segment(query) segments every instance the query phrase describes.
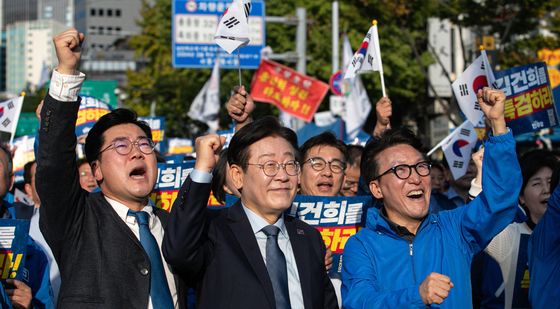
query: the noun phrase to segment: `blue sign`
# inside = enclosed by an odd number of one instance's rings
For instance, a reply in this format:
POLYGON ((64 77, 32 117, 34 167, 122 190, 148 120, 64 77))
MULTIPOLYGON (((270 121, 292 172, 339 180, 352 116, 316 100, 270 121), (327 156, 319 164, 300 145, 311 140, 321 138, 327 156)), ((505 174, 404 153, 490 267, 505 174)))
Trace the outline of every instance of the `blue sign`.
POLYGON ((506 98, 504 114, 508 127, 512 130, 514 135, 530 132, 537 131, 541 129, 557 126, 559 121, 554 105, 554 98, 550 86, 546 64, 542 62, 520 66, 501 71, 495 72, 496 82, 497 87, 505 92, 506 98))
MULTIPOLYGON (((175 0, 173 4, 172 29, 172 44, 173 68, 212 68, 218 56, 221 69, 238 69, 238 58, 237 51, 229 55, 214 43, 214 37, 220 17, 230 4, 231 0, 175 0)), ((241 68, 246 69, 257 69, 261 60, 261 50, 265 44, 265 5, 263 0, 253 0, 249 18, 250 38, 249 45, 239 48, 241 68)))

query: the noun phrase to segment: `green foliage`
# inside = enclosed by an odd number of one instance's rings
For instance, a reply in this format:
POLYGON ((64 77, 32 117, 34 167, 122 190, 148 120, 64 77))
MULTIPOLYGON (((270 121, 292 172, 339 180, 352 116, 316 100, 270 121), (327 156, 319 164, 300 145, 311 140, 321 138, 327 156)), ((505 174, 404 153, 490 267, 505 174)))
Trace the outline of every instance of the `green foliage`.
MULTIPOLYGON (((393 123, 398 126, 403 118, 417 119, 421 127, 425 126, 428 102, 426 76, 427 66, 434 62, 427 48, 427 17, 448 18, 462 27, 472 27, 478 35, 496 35, 501 45, 497 59, 502 68, 536 61, 536 51, 543 47, 554 48, 558 46, 558 40, 535 35, 535 30, 541 19, 551 20, 549 30, 558 35, 560 20, 551 13, 560 6, 560 0, 543 1, 535 0, 524 0, 509 4, 499 1, 477 0, 417 1, 393 0, 339 0, 341 32, 347 32, 354 50, 359 46, 373 19, 378 19, 378 24, 386 88, 394 107, 393 123)), ((202 133, 206 126, 188 119, 187 112, 192 101, 210 75, 210 70, 188 69, 174 69, 171 64, 171 0, 145 0, 139 22, 143 32, 129 41, 139 56, 148 60, 147 65, 138 71, 128 73, 128 99, 126 104, 144 115, 148 114, 151 102, 157 102, 156 113, 166 117, 168 128, 168 136, 181 136, 192 137, 202 133)), ((295 7, 306 7, 308 20, 307 39, 307 74, 327 82, 332 72, 331 57, 331 1, 321 0, 266 0, 266 14, 270 16, 295 15, 295 7)), ((267 45, 272 47, 276 54, 295 50, 296 27, 279 24, 267 23, 267 45)), ((221 70, 221 101, 225 103, 232 88, 238 83, 237 70, 221 70)), ((373 103, 382 96, 379 73, 367 73, 362 78, 373 103)), ((255 113, 256 117, 266 114, 278 114, 277 109, 272 105, 258 103, 255 113)), ((244 69, 242 79, 248 88, 254 71, 244 69)), ((225 128, 230 121, 224 108, 221 112, 221 123, 225 128)), ((328 110, 328 102, 326 98, 319 110, 328 110)))

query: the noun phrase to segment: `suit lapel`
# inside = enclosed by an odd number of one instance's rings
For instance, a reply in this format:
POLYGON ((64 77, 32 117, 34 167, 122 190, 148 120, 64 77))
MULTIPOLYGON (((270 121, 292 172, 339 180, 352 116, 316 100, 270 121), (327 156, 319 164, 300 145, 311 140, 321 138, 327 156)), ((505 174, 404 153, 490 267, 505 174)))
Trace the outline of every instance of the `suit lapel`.
POLYGON ((303 229, 297 227, 295 219, 292 217, 285 215, 285 223, 289 236, 297 266, 299 277, 305 308, 312 308, 311 297, 311 283, 308 270, 310 269, 311 262, 309 258, 309 250, 306 248, 311 245, 308 240, 303 229))
POLYGON ((275 308, 275 301, 273 289, 264 261, 257 242, 249 221, 244 211, 240 202, 236 202, 228 211, 229 226, 238 242, 249 263, 263 287, 266 296, 272 308, 275 308))

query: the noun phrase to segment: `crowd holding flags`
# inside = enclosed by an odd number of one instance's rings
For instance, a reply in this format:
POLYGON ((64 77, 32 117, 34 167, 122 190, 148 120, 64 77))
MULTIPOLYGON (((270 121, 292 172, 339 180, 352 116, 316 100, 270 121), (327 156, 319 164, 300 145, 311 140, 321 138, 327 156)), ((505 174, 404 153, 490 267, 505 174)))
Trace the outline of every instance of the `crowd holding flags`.
POLYGON ((24 96, 20 96, 0 103, 0 131, 5 132, 10 134, 10 144, 13 141, 22 106, 23 104, 24 96))

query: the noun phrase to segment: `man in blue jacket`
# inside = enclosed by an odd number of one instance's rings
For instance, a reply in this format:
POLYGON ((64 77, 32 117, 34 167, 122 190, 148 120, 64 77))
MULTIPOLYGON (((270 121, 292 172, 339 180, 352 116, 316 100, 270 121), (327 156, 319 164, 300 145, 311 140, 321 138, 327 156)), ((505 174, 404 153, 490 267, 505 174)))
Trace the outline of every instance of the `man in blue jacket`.
POLYGON ((430 165, 424 154, 420 152, 421 144, 411 131, 405 130, 389 130, 377 141, 366 146, 361 163, 361 172, 374 197, 383 200, 383 208, 368 210, 366 227, 347 241, 344 251, 342 299, 344 308, 424 308, 431 305, 443 308, 472 308, 470 266, 473 255, 485 247, 489 241, 512 221, 516 212, 517 198, 522 182, 521 173, 517 161, 513 136, 506 127, 504 116, 505 95, 501 91, 485 88, 477 93, 479 104, 486 117, 491 123, 493 134, 486 143, 483 173, 483 192, 467 206, 434 214, 428 212, 431 192, 430 165))

